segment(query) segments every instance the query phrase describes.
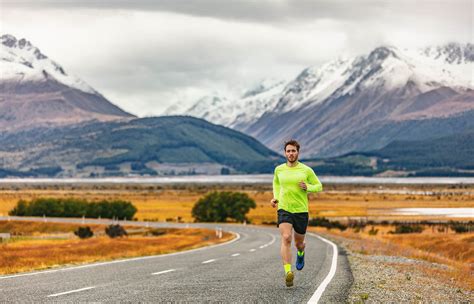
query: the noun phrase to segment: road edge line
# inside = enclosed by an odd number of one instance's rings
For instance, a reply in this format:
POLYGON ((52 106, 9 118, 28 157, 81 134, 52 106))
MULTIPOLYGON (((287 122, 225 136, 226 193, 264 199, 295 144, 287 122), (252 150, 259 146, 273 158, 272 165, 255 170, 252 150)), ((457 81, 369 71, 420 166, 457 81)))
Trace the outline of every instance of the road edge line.
POLYGON ((318 287, 315 292, 312 296, 307 303, 311 304, 316 303, 318 303, 319 300, 326 288, 333 278, 336 272, 337 266, 337 262, 338 250, 337 245, 336 245, 332 242, 320 236, 313 233, 307 233, 310 235, 314 237, 316 237, 327 243, 331 245, 333 249, 333 254, 330 271, 323 281, 318 287))

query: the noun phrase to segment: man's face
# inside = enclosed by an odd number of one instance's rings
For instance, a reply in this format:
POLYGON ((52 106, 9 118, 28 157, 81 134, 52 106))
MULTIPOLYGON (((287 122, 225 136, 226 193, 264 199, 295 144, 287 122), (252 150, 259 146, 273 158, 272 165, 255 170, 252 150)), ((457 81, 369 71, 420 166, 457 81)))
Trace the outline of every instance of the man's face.
POLYGON ((287 145, 285 149, 285 155, 288 162, 293 163, 298 160, 298 153, 296 146, 291 145, 287 145))

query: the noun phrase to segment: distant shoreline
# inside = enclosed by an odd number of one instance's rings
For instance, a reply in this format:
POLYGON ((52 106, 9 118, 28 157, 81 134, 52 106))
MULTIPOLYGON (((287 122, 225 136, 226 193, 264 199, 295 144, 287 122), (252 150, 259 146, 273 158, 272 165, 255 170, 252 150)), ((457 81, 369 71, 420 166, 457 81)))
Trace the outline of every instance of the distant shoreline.
MULTIPOLYGON (((159 185, 184 184, 268 184, 272 182, 273 175, 269 174, 259 174, 257 175, 201 175, 179 176, 139 177, 115 177, 93 178, 6 178, 0 179, 0 185, 3 184, 155 184, 159 185)), ((465 184, 474 184, 474 177, 372 177, 350 176, 319 176, 322 183, 331 184, 418 184, 422 185, 431 184, 442 185, 465 184)))

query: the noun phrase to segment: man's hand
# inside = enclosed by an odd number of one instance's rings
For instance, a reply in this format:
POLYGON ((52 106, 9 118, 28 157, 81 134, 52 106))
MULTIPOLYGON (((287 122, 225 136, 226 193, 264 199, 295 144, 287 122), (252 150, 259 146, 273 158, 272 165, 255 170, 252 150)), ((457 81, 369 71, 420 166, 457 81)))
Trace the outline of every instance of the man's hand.
POLYGON ((276 199, 272 199, 271 202, 272 207, 275 208, 277 206, 278 202, 278 200, 276 199))
POLYGON ((299 184, 299 186, 302 190, 307 191, 307 185, 302 181, 300 181, 299 184))

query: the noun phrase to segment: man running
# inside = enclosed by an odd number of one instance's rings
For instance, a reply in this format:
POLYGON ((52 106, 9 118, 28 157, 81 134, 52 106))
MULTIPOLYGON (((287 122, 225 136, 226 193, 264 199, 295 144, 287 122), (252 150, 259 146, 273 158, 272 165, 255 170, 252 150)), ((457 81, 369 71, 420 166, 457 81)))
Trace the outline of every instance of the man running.
POLYGON ((281 254, 284 266, 286 287, 293 286, 294 275, 291 269, 291 263, 292 259, 291 250, 292 235, 294 229, 294 239, 297 250, 296 269, 301 271, 304 266, 305 244, 305 235, 309 219, 308 212, 308 192, 318 192, 322 191, 322 185, 312 169, 298 161, 300 145, 294 140, 290 140, 284 144, 285 155, 287 162, 276 167, 274 172, 273 187, 273 198, 271 201, 272 208, 278 206, 278 226, 281 236, 281 254))

